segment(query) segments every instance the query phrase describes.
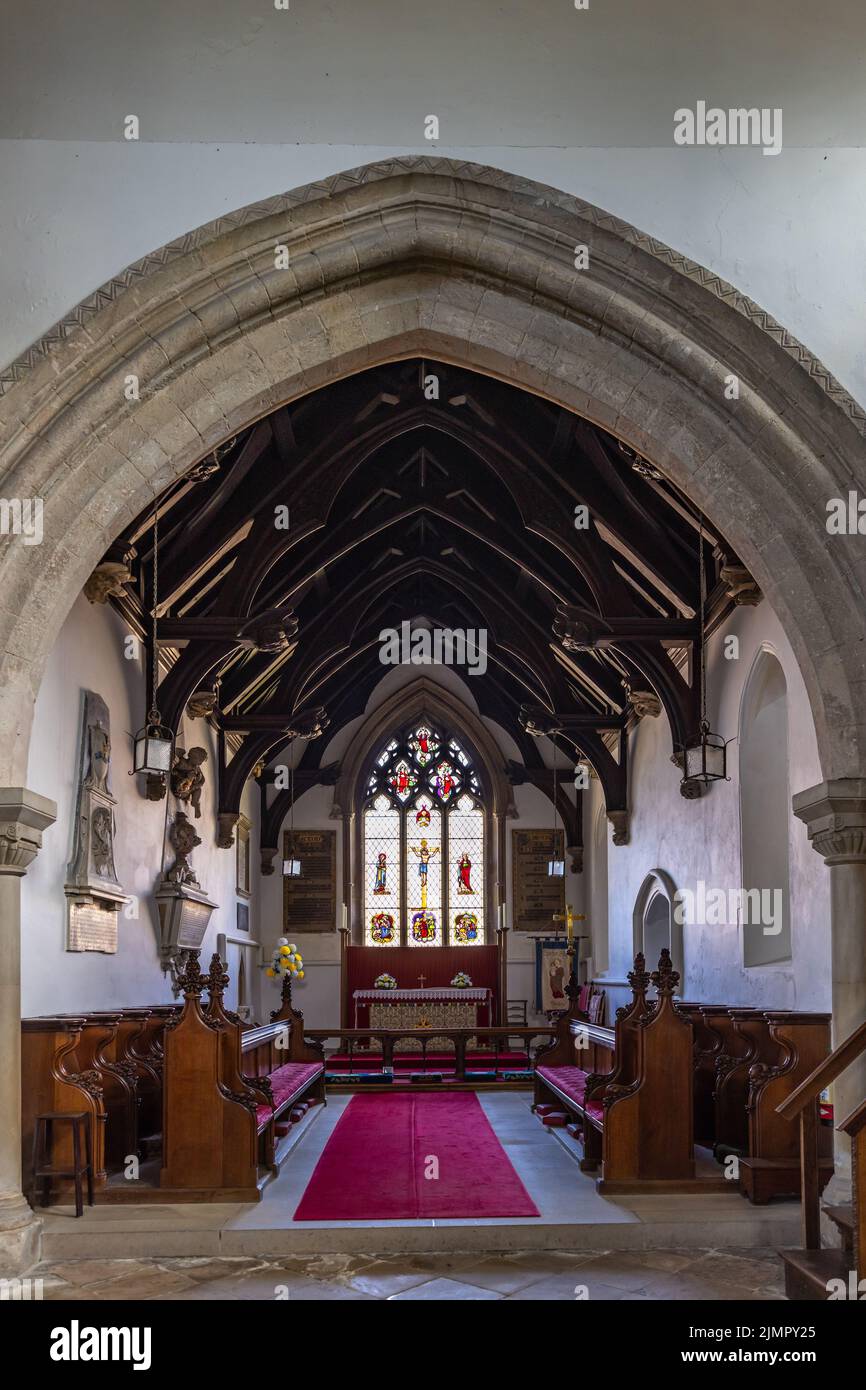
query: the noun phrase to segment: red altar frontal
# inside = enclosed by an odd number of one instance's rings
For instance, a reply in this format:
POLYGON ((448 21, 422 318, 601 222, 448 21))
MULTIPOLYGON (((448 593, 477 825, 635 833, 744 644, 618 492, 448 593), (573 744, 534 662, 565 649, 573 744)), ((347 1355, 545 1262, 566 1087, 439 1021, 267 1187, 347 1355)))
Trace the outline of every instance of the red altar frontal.
POLYGON ((470 1023, 483 1026, 500 1022, 500 962, 498 945, 472 947, 385 947, 347 946, 343 966, 343 1027, 368 1027, 370 1007, 382 1002, 374 983, 379 974, 388 973, 397 981, 397 992, 411 992, 410 1005, 418 1005, 461 1001, 476 1012, 470 1023), (472 983, 471 992, 452 987, 451 982, 460 971, 470 975, 472 983))

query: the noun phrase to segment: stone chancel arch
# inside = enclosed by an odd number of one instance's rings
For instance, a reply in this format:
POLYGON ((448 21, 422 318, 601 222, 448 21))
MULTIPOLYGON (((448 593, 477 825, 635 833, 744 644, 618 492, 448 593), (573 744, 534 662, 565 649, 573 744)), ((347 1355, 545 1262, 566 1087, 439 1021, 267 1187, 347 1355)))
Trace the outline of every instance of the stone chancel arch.
MULTIPOLYGON (((784 624, 810 695, 825 783, 798 795, 794 804, 841 884, 834 906, 834 932, 847 943, 833 954, 846 961, 833 1011, 839 1040, 862 1018, 866 999, 866 718, 861 697, 866 673, 862 627, 864 565, 857 536, 826 537, 825 500, 843 495, 862 470, 864 414, 802 346, 745 297, 660 244, 582 201, 496 170, 416 157, 371 165, 241 210, 162 248, 104 287, 4 374, 0 413, 0 492, 5 498, 42 499, 44 540, 36 547, 14 538, 0 550, 0 886, 5 927, 15 939, 3 980, 7 1000, 0 1041, 7 1057, 16 1057, 18 1031, 18 883, 54 814, 52 804, 24 787, 33 704, 48 655, 75 597, 119 532, 171 483, 232 436, 272 410, 336 379, 394 359, 433 357, 519 385, 603 427, 663 472, 724 532, 784 624), (589 246, 588 268, 575 270, 574 247, 589 246), (725 378, 740 381, 737 401, 726 399, 725 378)), ((25 1248, 31 1222, 18 1185, 18 1140, 12 1124, 0 1145, 0 1226, 25 1248)), ((2 1114, 17 1110, 18 1069, 10 1065, 3 1078, 2 1114)), ((321 522, 314 505, 295 524, 321 522)))
POLYGON ((511 380, 601 424, 662 469, 709 515, 724 518, 727 534, 789 631, 810 694, 826 777, 845 777, 861 766, 866 723, 856 691, 864 676, 864 656, 850 638, 862 610, 862 561, 853 536, 828 549, 823 523, 825 499, 843 493, 860 464, 863 414, 802 347, 743 296, 660 244, 580 200, 494 170, 417 157, 372 165, 242 210, 170 244, 112 281, 10 369, 0 411, 0 475, 5 496, 44 499, 43 546, 8 545, 2 558, 2 776, 14 786, 24 778, 30 711, 45 659, 73 598, 120 529, 172 480, 256 417, 337 377, 395 357, 431 354, 511 380), (725 400, 724 377, 733 372, 741 384, 736 404, 725 400), (590 246, 589 268, 575 271, 573 246, 590 246), (128 377, 137 378, 140 400, 128 399, 128 377))

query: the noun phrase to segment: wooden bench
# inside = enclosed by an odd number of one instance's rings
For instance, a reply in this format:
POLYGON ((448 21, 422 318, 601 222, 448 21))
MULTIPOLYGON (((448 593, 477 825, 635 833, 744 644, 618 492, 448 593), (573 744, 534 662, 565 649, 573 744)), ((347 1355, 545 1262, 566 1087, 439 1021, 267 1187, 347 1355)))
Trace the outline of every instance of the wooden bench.
POLYGON ((201 975, 197 952, 187 952, 181 981, 184 997, 183 1011, 165 1030, 163 1157, 160 1187, 184 1192, 194 1200, 258 1200, 262 1183, 276 1170, 276 1122, 305 1096, 324 1101, 324 1069, 321 1052, 304 1041, 302 1016, 288 1006, 291 1016, 261 1028, 244 1029, 240 1018, 224 1011, 223 995, 228 979, 218 955, 213 956, 208 977, 201 975), (210 997, 207 1011, 201 1009, 201 994, 207 988, 210 997))
MULTIPOLYGON (((178 1005, 153 1006, 61 1014, 22 1021, 22 1111, 25 1133, 31 1133, 35 1115, 39 1112, 39 1098, 54 1096, 53 1110, 68 1113, 84 1110, 87 1114, 97 1194, 99 1198, 111 1174, 122 1171, 130 1156, 145 1157, 149 1145, 158 1146, 162 1121, 162 1033, 166 1020, 179 1014, 178 1005), (81 1105, 82 1090, 91 1096, 90 1107, 81 1105)), ((59 1131, 60 1162, 65 1162, 69 1136, 59 1131)), ((65 1196, 69 1183, 56 1183, 54 1193, 65 1196)), ((29 1171, 30 1161, 25 1145, 24 1158, 25 1177, 29 1171)))
MULTIPOLYGON (((86 1114, 89 1123, 94 1187, 97 1191, 106 1184, 105 1147, 105 1129, 107 1117, 103 1087, 98 1071, 80 1066, 76 1050, 87 1022, 83 1016, 57 1016, 22 1020, 22 1179, 24 1190, 29 1191, 32 1185, 33 1145, 37 1115, 49 1113, 86 1114)), ((70 1125, 59 1126, 55 1140, 53 1159, 56 1168, 72 1169, 74 1158, 70 1125)), ((62 1200, 72 1193, 72 1185, 67 1178, 53 1184, 52 1200, 62 1200)))
POLYGON ((557 1099, 581 1124, 584 1141, 583 1169, 601 1168, 599 1190, 623 1190, 650 1185, 665 1188, 694 1181, 692 1025, 677 1009, 672 999, 679 977, 672 968, 669 953, 664 951, 652 979, 657 999, 648 1002, 646 992, 650 981, 642 954, 637 956, 629 980, 633 996, 630 1004, 618 1012, 611 1040, 608 1030, 593 1031, 593 1026, 572 1018, 567 1023, 572 1042, 612 1057, 607 1071, 590 1071, 574 1064, 574 1057, 563 1067, 560 1039, 549 1052, 539 1056, 536 1071, 536 1106, 545 1093, 557 1099))
MULTIPOLYGON (((831 1019, 829 1014, 786 1011, 763 1013, 763 1020, 775 1053, 771 1058, 757 1062, 750 1068, 747 1104, 748 1138, 747 1152, 739 1158, 740 1189, 753 1203, 765 1203, 775 1196, 799 1197, 801 1188, 799 1127, 796 1122, 779 1114, 778 1109, 807 1077, 830 1056, 831 1048, 831 1019)), ((834 1171, 832 1129, 821 1125, 818 1132, 818 1188, 823 1191, 834 1171)))

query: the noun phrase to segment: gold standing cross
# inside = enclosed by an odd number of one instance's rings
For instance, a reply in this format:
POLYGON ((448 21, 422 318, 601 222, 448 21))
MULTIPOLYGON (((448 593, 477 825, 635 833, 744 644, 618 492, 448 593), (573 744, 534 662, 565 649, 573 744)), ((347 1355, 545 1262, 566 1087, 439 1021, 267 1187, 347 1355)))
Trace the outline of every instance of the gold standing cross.
POLYGON ((585 914, 575 914, 572 905, 567 903, 565 913, 554 913, 552 919, 555 922, 567 921, 567 936, 568 946, 571 947, 574 934, 574 921, 581 922, 586 920, 585 914))
POLYGON ((422 974, 418 978, 422 989, 423 989, 426 981, 426 977, 422 974))

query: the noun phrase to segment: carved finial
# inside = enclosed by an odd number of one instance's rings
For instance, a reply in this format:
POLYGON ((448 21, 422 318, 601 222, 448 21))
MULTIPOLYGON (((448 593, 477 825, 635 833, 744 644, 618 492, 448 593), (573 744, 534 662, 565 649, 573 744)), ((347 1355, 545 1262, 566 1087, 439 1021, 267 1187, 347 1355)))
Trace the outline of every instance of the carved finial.
POLYGON ((660 997, 666 995, 671 996, 676 989, 680 979, 679 973, 673 969, 670 953, 667 948, 662 948, 658 968, 652 975, 652 982, 660 997))
POLYGON ((199 962, 199 952, 195 950, 186 950, 183 967, 178 979, 179 986, 186 999, 199 998, 205 985, 205 978, 201 972, 199 962))
POLYGON ((223 994, 229 983, 230 978, 223 962, 218 952, 214 952, 211 959, 209 971, 207 978, 207 987, 211 999, 217 998, 221 999, 223 994))
POLYGON ((634 969, 627 974, 627 979, 634 993, 644 993, 648 987, 650 982, 650 976, 645 967, 646 963, 643 953, 638 953, 634 959, 634 969))

